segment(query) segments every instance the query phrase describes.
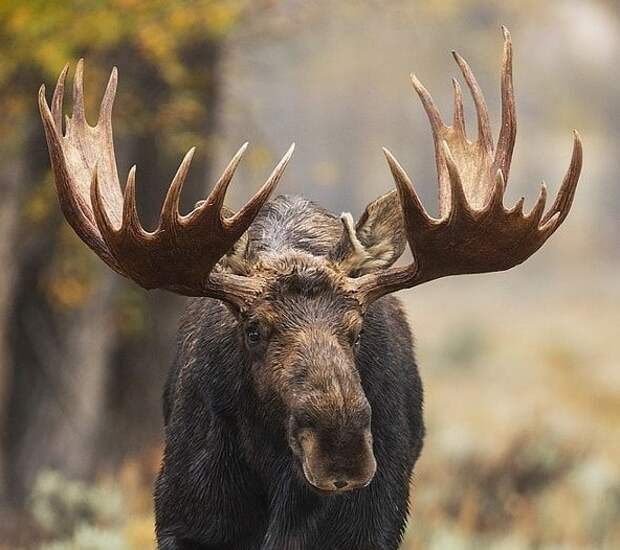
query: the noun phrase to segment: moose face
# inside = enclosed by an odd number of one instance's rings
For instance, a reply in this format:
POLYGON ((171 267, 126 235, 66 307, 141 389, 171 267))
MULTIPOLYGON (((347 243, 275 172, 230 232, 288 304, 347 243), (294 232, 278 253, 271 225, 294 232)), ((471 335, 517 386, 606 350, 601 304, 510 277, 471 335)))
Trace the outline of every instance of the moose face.
POLYGON ((279 416, 294 457, 305 480, 316 490, 331 493, 365 487, 372 479, 377 468, 372 446, 371 408, 362 387, 355 359, 363 340, 362 327, 363 320, 360 305, 345 285, 346 278, 326 260, 300 254, 285 257, 278 263, 277 272, 263 296, 242 321, 244 343, 252 363, 252 374, 257 392, 262 401, 283 412, 279 416))

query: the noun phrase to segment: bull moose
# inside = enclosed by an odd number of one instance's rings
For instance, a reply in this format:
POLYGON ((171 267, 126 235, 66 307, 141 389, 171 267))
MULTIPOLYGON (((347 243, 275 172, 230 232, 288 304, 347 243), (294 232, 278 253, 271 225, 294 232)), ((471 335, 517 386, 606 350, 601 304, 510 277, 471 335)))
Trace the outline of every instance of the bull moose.
POLYGON ((547 193, 544 183, 532 211, 523 212, 523 198, 511 209, 502 204, 516 135, 511 38, 505 27, 501 84, 501 129, 494 145, 485 98, 466 60, 453 53, 473 98, 479 131, 475 141, 467 140, 461 88, 454 78, 454 118, 450 127, 444 124, 432 97, 415 76, 410 77, 431 124, 438 175, 439 218, 428 215, 405 171, 387 149, 383 149, 397 188, 370 203, 356 224, 350 214, 335 215, 303 198, 283 196, 270 200, 292 154, 292 145, 258 192, 236 213, 224 207, 225 194, 247 145, 238 150, 209 195, 188 214, 179 213, 179 199, 192 159, 193 149, 184 157, 165 198, 158 227, 151 233, 142 228, 136 211, 135 166, 130 170, 124 192, 120 188, 113 145, 111 115, 118 73, 113 69, 94 128, 85 121, 82 60, 77 65, 73 90, 73 112, 63 131, 62 115, 66 68, 61 73, 49 107, 41 86, 39 104, 60 202, 64 215, 79 237, 112 269, 147 289, 164 289, 191 297, 179 331, 177 354, 164 390, 165 453, 154 491, 157 542, 160 550, 200 549, 325 550, 394 550, 400 545, 409 509, 409 480, 423 444, 422 386, 413 352, 411 331, 399 300, 389 294, 446 276, 506 270, 526 260, 556 231, 570 211, 582 164, 582 146, 575 131, 571 164, 552 207, 545 212, 547 193), (393 266, 408 243, 413 259, 406 267, 393 266))

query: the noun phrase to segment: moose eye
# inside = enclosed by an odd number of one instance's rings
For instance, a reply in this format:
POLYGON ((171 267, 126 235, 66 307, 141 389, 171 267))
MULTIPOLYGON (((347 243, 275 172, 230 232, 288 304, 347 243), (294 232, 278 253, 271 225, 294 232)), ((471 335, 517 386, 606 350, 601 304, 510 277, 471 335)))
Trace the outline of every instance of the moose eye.
POLYGON ((262 336, 258 326, 256 325, 251 325, 246 328, 245 335, 246 341, 248 346, 251 347, 258 345, 261 342, 262 336))
POLYGON ((360 331, 360 332, 356 334, 353 340, 353 344, 352 344, 354 349, 357 349, 361 343, 362 331, 360 331))

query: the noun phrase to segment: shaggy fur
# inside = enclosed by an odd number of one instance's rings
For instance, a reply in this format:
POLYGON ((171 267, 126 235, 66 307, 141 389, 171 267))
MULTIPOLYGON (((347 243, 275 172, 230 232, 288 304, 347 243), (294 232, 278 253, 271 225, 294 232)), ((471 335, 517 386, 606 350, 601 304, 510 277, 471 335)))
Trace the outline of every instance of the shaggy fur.
POLYGON ((335 247, 342 260, 343 227, 337 217, 302 198, 279 197, 265 206, 249 230, 243 249, 243 269, 270 271, 271 284, 248 312, 235 312, 219 301, 203 298, 191 300, 179 331, 177 356, 164 391, 166 442, 164 459, 155 489, 157 539, 160 550, 396 550, 401 541, 409 509, 409 480, 423 443, 422 387, 414 357, 409 326, 397 298, 384 297, 362 312, 353 297, 340 287, 341 272, 332 258, 335 247), (312 432, 312 449, 320 448, 312 458, 315 470, 346 469, 350 478, 369 476, 373 451, 377 471, 367 487, 325 495, 309 484, 299 459, 310 451, 298 450, 296 442, 305 441, 304 426, 312 432), (247 342, 248 325, 260 322, 262 343, 250 347, 247 342), (295 426, 300 414, 308 424, 295 426), (363 449, 370 440, 370 452, 363 449))

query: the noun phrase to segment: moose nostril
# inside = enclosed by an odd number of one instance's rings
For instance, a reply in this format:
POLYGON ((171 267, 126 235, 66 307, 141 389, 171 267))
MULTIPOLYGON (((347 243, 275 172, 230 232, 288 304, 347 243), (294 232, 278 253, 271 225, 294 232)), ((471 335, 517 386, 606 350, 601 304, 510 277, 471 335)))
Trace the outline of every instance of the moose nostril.
POLYGON ((333 485, 338 489, 342 489, 348 485, 348 482, 344 480, 337 480, 333 482, 333 485))

